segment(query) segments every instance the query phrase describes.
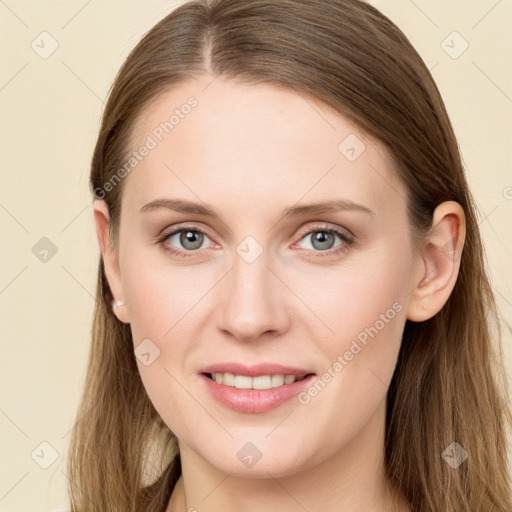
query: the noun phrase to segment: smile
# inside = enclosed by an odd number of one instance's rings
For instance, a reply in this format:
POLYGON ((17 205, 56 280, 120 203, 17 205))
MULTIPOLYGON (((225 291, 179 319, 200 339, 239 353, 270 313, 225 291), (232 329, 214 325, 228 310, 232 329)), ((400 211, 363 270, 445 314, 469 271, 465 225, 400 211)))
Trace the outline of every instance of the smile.
POLYGON ((308 374, 298 379, 293 375, 262 375, 253 377, 228 373, 202 373, 199 377, 209 393, 216 401, 232 410, 245 413, 262 413, 278 407, 291 399, 309 387, 316 376, 315 374, 308 374))
POLYGON ((303 377, 297 377, 294 375, 263 375, 254 377, 243 375, 236 375, 232 373, 222 373, 218 372, 213 374, 209 373, 206 375, 217 383, 232 387, 239 389, 258 389, 263 390, 283 386, 305 378, 303 377))

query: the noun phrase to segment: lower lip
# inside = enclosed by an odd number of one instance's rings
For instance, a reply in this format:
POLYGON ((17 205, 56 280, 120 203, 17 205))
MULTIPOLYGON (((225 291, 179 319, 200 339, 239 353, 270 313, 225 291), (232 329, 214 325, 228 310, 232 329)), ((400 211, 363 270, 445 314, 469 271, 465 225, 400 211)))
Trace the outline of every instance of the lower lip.
POLYGON ((200 376, 213 397, 226 406, 232 409, 240 412, 253 413, 265 412, 277 407, 286 401, 296 396, 311 384, 317 375, 310 375, 299 381, 292 383, 269 389, 262 390, 248 389, 240 389, 230 386, 219 384, 202 373, 200 376))

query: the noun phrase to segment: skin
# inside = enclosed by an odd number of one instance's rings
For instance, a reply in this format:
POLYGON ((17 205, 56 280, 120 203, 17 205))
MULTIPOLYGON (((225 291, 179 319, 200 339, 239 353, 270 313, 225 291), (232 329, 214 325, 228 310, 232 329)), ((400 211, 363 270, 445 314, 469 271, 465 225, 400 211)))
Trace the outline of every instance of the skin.
MULTIPOLYGON (((160 349, 160 356, 147 367, 137 360, 142 381, 157 411, 179 440, 183 471, 166 511, 202 510, 210 512, 279 510, 285 512, 309 510, 382 512, 392 510, 411 510, 384 477, 383 450, 386 393, 394 371, 406 319, 421 322, 436 314, 449 297, 456 280, 465 233, 464 214, 459 204, 450 201, 439 205, 434 214, 435 230, 417 249, 413 243, 406 211, 406 188, 393 176, 391 161, 383 146, 329 107, 303 95, 268 84, 249 85, 205 75, 171 89, 143 111, 134 128, 133 150, 140 147, 154 128, 193 95, 199 104, 124 178, 119 248, 113 249, 108 238, 108 213, 104 200, 94 200, 95 227, 113 297, 126 303, 114 310, 120 321, 131 324, 135 348, 147 337, 160 349), (208 395, 197 371, 210 363, 236 360, 250 364, 265 361, 303 367, 321 376, 368 326, 373 326, 397 302, 401 308, 307 405, 292 399, 266 413, 242 413, 227 408, 208 395), (201 247, 186 259, 166 252, 157 235, 191 224, 205 233, 201 247), (359 211, 339 211, 281 219, 285 207, 343 197, 372 209, 373 215, 359 211), (211 205, 221 213, 222 220, 163 209, 140 213, 141 206, 160 197, 174 197, 211 205), (308 231, 327 225, 352 233, 356 242, 338 255, 332 254, 344 242, 336 235, 324 251, 308 231), (367 147, 355 161, 349 161, 337 146, 350 134, 355 134, 367 147), (249 235, 263 247, 263 253, 250 265, 237 252, 237 247, 249 235), (263 454, 253 467, 246 467, 236 454, 249 441, 263 454), (446 249, 453 242, 453 257, 446 249)), ((179 233, 164 243, 181 251, 194 252, 180 242, 179 233)))

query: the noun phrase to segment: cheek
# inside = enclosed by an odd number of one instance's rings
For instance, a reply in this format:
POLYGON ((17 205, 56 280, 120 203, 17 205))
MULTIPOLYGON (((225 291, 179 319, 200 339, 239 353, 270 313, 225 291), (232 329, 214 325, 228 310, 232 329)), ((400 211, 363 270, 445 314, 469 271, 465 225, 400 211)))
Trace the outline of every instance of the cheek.
POLYGON ((339 272, 332 273, 325 281, 321 293, 318 287, 309 297, 309 303, 314 311, 320 312, 321 321, 330 328, 319 342, 323 353, 326 357, 324 373, 320 376, 320 381, 303 396, 303 404, 309 403, 317 416, 327 422, 333 414, 343 416, 352 411, 358 419, 349 420, 345 417, 342 423, 348 429, 354 428, 370 416, 380 402, 384 399, 395 368, 406 318, 406 301, 409 283, 408 276, 411 269, 411 260, 407 250, 402 251, 400 256, 395 249, 396 245, 389 240, 373 250, 366 253, 355 263, 339 272), (331 412, 334 404, 337 412, 331 412))
MULTIPOLYGON (((409 275, 411 271, 411 260, 406 248, 401 257, 397 254, 396 247, 398 243, 391 240, 383 240, 371 249, 359 253, 355 252, 337 267, 318 269, 306 279, 298 273, 288 279, 294 283, 294 290, 298 296, 302 297, 319 320, 317 333, 325 340, 332 340, 324 346, 329 353, 339 349, 362 333, 360 339, 364 338, 365 329, 375 325, 385 337, 400 338, 400 325, 403 321, 401 311, 405 309, 405 302, 409 289, 409 275)), ((312 325, 312 321, 307 320, 308 325, 312 325)))
MULTIPOLYGON (((191 338, 194 331, 194 306, 206 291, 192 283, 190 269, 180 269, 176 266, 167 265, 164 258, 156 258, 148 252, 134 250, 123 262, 123 287, 127 300, 130 323, 136 354, 138 345, 144 343, 150 348, 140 352, 150 352, 150 364, 146 365, 143 358, 137 358, 138 369, 148 397, 164 421, 176 434, 185 435, 190 424, 201 424, 201 411, 186 391, 189 375, 185 375, 187 352, 193 344, 191 338)), ((194 280, 201 278, 194 273, 194 280)))
POLYGON ((326 334, 315 338, 325 362, 325 382, 330 389, 326 394, 331 397, 323 403, 338 401, 344 405, 344 410, 359 410, 367 405, 369 413, 383 396, 391 379, 400 347, 405 318, 405 309, 401 295, 394 283, 386 280, 377 281, 361 276, 361 280, 356 280, 354 275, 349 279, 339 280, 337 284, 344 284, 341 288, 334 283, 326 291, 329 297, 328 303, 322 304, 320 299, 316 303, 313 296, 310 303, 313 310, 321 311, 321 320, 329 330, 321 328, 326 334), (370 287, 364 292, 365 283, 370 287))
POLYGON ((164 250, 159 248, 134 249, 125 259, 121 270, 123 275, 123 288, 127 302, 129 316, 135 344, 143 338, 153 338, 162 340, 175 336, 175 331, 185 329, 192 320, 194 313, 193 308, 210 287, 209 283, 212 277, 208 273, 186 265, 181 267, 175 262, 171 264, 166 258, 164 250))

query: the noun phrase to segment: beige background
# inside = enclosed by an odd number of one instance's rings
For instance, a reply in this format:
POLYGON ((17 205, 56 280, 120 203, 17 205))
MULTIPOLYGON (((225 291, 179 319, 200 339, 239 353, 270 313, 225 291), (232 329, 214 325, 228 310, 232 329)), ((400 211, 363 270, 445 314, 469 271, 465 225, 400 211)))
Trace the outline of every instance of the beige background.
MULTIPOLYGON (((0 199, 0 222, 2 238, 0 285, 1 338, 0 399, 0 511, 40 511, 65 506, 65 460, 68 440, 85 373, 98 254, 88 187, 88 170, 104 100, 117 69, 141 35, 180 2, 162 1, 71 0, 58 2, 0 0, 0 28, 4 40, 1 48, 0 91, 2 157, 0 199), (43 264, 31 250, 45 236, 58 248, 43 264), (59 44, 56 52, 44 59, 40 54, 51 49, 52 37, 59 44), (57 458, 46 470, 39 466, 50 462, 54 450, 57 458)), ((472 189, 480 209, 480 225, 485 241, 492 279, 502 314, 509 323, 512 316, 511 262, 512 179, 510 146, 512 142, 512 69, 510 65, 512 4, 509 0, 449 1, 376 0, 371 2, 394 20, 420 52, 437 81, 458 136, 472 189), (465 39, 470 46, 457 58, 453 58, 463 47, 465 39), (463 38, 449 34, 456 30, 463 38)), ((512 336, 505 327, 506 365, 512 377, 512 336)))

